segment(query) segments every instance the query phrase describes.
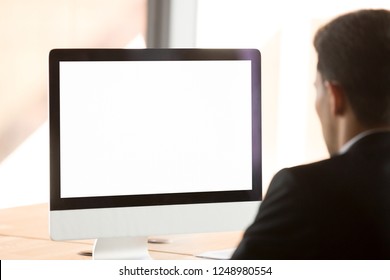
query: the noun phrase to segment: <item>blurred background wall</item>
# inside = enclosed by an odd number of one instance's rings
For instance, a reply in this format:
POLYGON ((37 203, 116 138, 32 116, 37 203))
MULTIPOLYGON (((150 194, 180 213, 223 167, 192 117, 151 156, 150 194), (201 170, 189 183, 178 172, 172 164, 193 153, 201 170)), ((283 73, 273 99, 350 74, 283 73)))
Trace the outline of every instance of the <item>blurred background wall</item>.
POLYGON ((161 47, 238 48, 258 48, 262 53, 263 135, 263 181, 265 191, 272 176, 280 168, 326 158, 327 154, 314 108, 315 91, 313 86, 316 66, 316 57, 312 44, 313 36, 318 27, 337 15, 360 8, 390 8, 390 0, 337 0, 319 1, 299 0, 295 1, 283 0, 266 1, 258 0, 60 0, 0 0, 0 208, 43 202, 48 202, 49 190, 49 156, 47 114, 48 52, 54 48, 130 48, 161 47))

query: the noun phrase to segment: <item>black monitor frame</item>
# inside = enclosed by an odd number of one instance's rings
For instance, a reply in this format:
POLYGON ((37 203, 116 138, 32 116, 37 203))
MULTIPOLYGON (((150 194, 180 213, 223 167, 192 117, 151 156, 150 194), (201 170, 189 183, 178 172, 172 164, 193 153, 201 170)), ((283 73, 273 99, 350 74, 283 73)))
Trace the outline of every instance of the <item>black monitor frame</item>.
POLYGON ((49 59, 49 112, 50 134, 50 210, 57 210, 119 207, 205 203, 251 201, 261 201, 262 191, 261 111, 261 56, 259 51, 255 49, 55 49, 50 52, 49 59), (60 75, 59 71, 60 61, 177 61, 180 60, 250 60, 252 69, 252 179, 252 190, 188 193, 132 195, 72 198, 60 198, 61 179, 60 152, 61 147, 60 138, 60 87, 59 83, 60 75))

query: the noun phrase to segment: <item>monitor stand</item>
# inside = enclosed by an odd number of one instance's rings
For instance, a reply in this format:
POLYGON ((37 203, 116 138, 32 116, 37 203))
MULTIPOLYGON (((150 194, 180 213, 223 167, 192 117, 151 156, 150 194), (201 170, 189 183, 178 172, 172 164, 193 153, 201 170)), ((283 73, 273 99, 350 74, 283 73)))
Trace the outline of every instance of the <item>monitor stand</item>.
POLYGON ((140 260, 151 259, 148 250, 148 241, 147 237, 120 237, 116 238, 100 238, 96 240, 94 245, 92 257, 96 260, 118 260, 122 259, 131 260, 140 260))

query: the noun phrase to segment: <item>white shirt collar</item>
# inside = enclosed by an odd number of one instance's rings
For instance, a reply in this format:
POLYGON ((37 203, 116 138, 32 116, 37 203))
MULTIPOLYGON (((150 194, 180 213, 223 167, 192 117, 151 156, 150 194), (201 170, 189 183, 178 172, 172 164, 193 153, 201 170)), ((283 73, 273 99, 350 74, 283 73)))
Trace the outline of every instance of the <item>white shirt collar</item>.
POLYGON ((343 154, 347 152, 353 145, 363 138, 369 135, 381 132, 390 132, 390 129, 376 128, 378 129, 365 130, 367 131, 362 132, 351 139, 341 147, 338 154, 343 154))

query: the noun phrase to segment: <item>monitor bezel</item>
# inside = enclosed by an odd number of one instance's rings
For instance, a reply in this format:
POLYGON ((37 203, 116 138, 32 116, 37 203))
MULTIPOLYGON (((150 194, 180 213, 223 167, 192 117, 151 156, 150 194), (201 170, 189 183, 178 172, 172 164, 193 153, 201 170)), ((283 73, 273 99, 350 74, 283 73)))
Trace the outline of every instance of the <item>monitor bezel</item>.
POLYGON ((261 58, 260 51, 256 49, 55 49, 50 52, 49 59, 49 115, 50 137, 50 210, 61 210, 145 206, 193 204, 226 202, 261 201, 262 191, 261 112, 261 58), (176 61, 180 60, 251 60, 252 90, 252 190, 208 192, 135 195, 105 196, 72 198, 61 198, 60 193, 61 183, 60 148, 60 65, 60 61, 176 61))

